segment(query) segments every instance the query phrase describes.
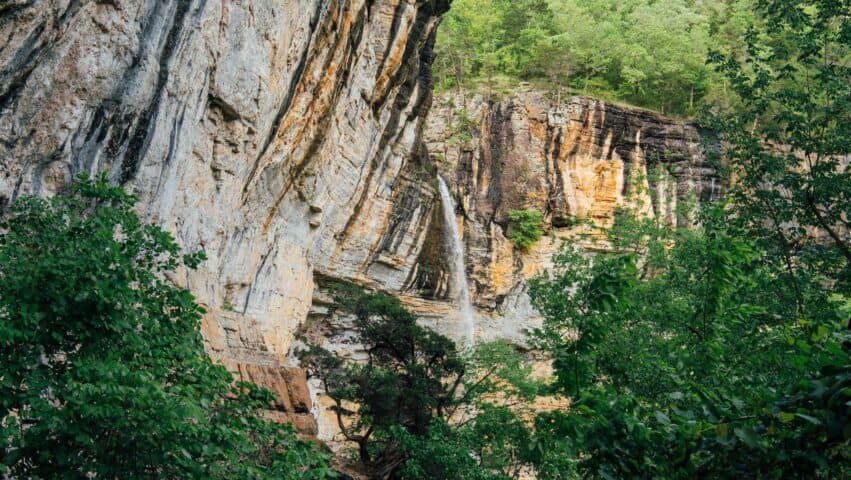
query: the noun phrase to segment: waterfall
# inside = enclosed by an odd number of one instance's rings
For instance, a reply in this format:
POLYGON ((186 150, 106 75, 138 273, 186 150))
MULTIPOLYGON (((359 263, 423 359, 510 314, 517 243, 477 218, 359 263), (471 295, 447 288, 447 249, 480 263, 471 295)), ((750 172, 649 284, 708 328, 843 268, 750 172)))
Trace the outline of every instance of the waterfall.
POLYGON ((470 297, 468 281, 466 275, 464 248, 459 231, 455 214, 455 206, 447 186, 442 177, 438 175, 438 182, 444 219, 449 237, 449 243, 451 250, 450 268, 451 282, 450 294, 456 298, 459 304, 459 310, 461 333, 460 337, 464 340, 464 347, 472 347, 475 341, 474 320, 474 313, 470 297))

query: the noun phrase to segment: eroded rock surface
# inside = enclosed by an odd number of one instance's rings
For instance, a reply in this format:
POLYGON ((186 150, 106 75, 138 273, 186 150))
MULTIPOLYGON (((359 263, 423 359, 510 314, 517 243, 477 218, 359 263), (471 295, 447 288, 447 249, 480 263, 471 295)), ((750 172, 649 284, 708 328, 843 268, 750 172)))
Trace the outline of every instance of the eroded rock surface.
POLYGON ((276 376, 255 370, 285 364, 296 327, 306 318, 314 290, 314 273, 323 273, 390 290, 400 290, 423 242, 433 207, 433 191, 418 159, 419 131, 430 102, 429 62, 438 16, 448 8, 448 0, 16 0, 0 4, 0 210, 22 194, 54 195, 80 172, 103 172, 140 195, 143 218, 164 225, 187 250, 204 249, 209 258, 198 271, 184 273, 178 281, 192 290, 208 310, 203 327, 211 352, 247 377, 274 383, 276 376))
MULTIPOLYGON (((479 321, 479 338, 522 338, 523 329, 534 325, 536 316, 525 293, 527 279, 546 268, 562 240, 571 238, 577 220, 588 220, 601 229, 612 225, 617 207, 628 207, 672 225, 693 222, 684 206, 719 198, 724 186, 706 152, 714 148, 712 135, 702 134, 694 124, 666 118, 643 110, 616 106, 589 98, 576 97, 559 100, 537 91, 521 91, 509 98, 489 102, 477 95, 450 94, 436 100, 427 124, 425 139, 432 159, 458 199, 458 217, 462 227, 474 300, 482 315, 479 321), (544 228, 547 233, 529 252, 519 252, 507 238, 508 211, 532 208, 545 214, 544 228)), ((423 294, 442 292, 440 277, 431 273, 440 262, 436 254, 442 236, 434 234, 424 244, 418 275, 411 287, 423 294)))
MULTIPOLYGON (((527 253, 518 252, 506 238, 506 214, 513 209, 536 209, 546 213, 546 229, 553 238, 568 237, 573 219, 587 217, 602 227, 611 224, 614 210, 631 196, 633 174, 660 165, 662 174, 646 180, 646 213, 671 222, 681 222, 674 208, 692 195, 704 200, 721 195, 721 183, 706 160, 700 134, 693 125, 581 98, 558 103, 535 91, 491 102, 472 96, 441 97, 426 121, 431 102, 429 64, 437 19, 448 7, 448 0, 11 0, 0 6, 0 211, 23 194, 51 195, 60 191, 78 174, 104 172, 139 195, 142 217, 165 226, 187 250, 205 249, 209 259, 196 271, 180 273, 176 281, 192 290, 207 310, 202 327, 209 351, 241 376, 271 388, 280 398, 272 414, 313 433, 315 426, 308 417, 304 377, 290 352, 298 329, 325 339, 334 349, 355 359, 359 354, 346 319, 333 314, 323 284, 340 279, 396 294, 431 326, 446 332, 458 331, 449 295, 449 252, 435 181, 438 170, 453 190, 477 315, 478 339, 507 338, 522 343, 522 330, 537 318, 525 293, 527 279, 546 266, 560 242, 546 237, 527 253), (459 117, 462 106, 471 120, 459 137, 459 117)), ((329 436, 320 399, 313 392, 310 409, 319 417, 319 434, 329 436)))
MULTIPOLYGON (((589 220, 596 232, 613 224, 617 207, 626 207, 669 224, 691 224, 688 209, 677 208, 720 198, 724 185, 706 152, 715 148, 713 136, 700 132, 692 123, 668 119, 643 110, 615 106, 580 96, 560 103, 539 92, 524 92, 505 99, 487 101, 478 96, 451 95, 436 99, 423 132, 431 164, 450 183, 457 205, 457 219, 465 244, 467 271, 476 308, 476 340, 507 339, 521 345, 525 344, 524 331, 540 322, 527 294, 527 280, 551 265, 551 258, 564 241, 577 242, 577 229, 588 232, 588 226, 573 226, 580 219, 589 220), (507 238, 507 212, 519 209, 535 209, 544 213, 546 235, 528 252, 520 252, 507 238)), ((433 206, 416 263, 406 269, 408 279, 400 290, 390 290, 419 315, 423 324, 447 334, 458 334, 459 315, 449 296, 450 249, 439 205, 433 206)), ((332 296, 327 287, 336 277, 332 275, 319 277, 305 331, 310 338, 343 357, 357 361, 365 357, 352 334, 352 318, 334 309, 332 296)), ((335 446, 336 419, 329 409, 331 402, 319 395, 315 404, 320 437, 335 446)), ((424 187, 408 201, 418 205, 427 197, 436 204, 431 192, 424 187)), ((598 244, 586 243, 581 246, 598 249, 598 244)))

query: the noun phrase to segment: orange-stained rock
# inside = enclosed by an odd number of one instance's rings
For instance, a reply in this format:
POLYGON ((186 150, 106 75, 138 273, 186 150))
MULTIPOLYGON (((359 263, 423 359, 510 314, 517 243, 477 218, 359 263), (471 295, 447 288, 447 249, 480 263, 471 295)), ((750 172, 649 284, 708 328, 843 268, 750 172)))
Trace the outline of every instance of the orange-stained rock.
POLYGON ((214 314, 207 309, 201 320, 201 332, 205 342, 205 346, 210 353, 217 354, 224 352, 227 347, 226 338, 222 329, 216 321, 214 314))
POLYGON ((310 413, 305 413, 303 414, 293 414, 289 415, 289 420, 293 425, 293 426, 298 433, 308 436, 316 436, 318 433, 317 423, 315 418, 310 413))
MULTIPOLYGON (((579 237, 580 232, 590 239, 602 239, 602 229, 612 226, 619 208, 627 207, 668 224, 690 224, 692 217, 678 214, 677 208, 694 197, 699 203, 720 197, 726 184, 705 153, 706 144, 712 145, 713 136, 704 136, 694 124, 639 109, 620 106, 585 97, 553 98, 545 92, 520 88, 508 97, 490 99, 466 92, 448 93, 436 100, 426 123, 425 139, 431 159, 454 195, 459 223, 463 225, 466 269, 478 315, 476 337, 481 340, 501 338, 523 343, 523 331, 541 321, 527 294, 527 280, 548 269, 563 240, 593 252, 605 247, 579 237), (509 211, 532 208, 543 213, 545 237, 523 253, 507 241, 509 211), (461 142, 452 136, 461 114, 475 119, 469 141, 461 142), (575 225, 589 220, 593 225, 575 225)), ((417 294, 447 300, 444 283, 446 240, 439 224, 428 234, 407 295, 417 294)))
POLYGON ((239 377, 244 381, 248 381, 271 391, 275 397, 275 408, 284 412, 295 412, 290 399, 290 394, 289 387, 282 372, 282 367, 260 365, 244 364, 240 363, 238 366, 239 377))
POLYGON ((281 374, 287 385, 290 403, 294 412, 301 413, 309 413, 312 402, 307 382, 306 373, 303 369, 292 367, 282 367, 280 370, 281 374))
POLYGON ((274 409, 266 412, 267 418, 283 423, 292 423, 298 433, 308 436, 315 436, 317 432, 317 423, 310 411, 312 402, 307 384, 306 373, 302 368, 264 365, 237 363, 235 367, 239 379, 251 382, 272 392, 275 397, 274 409))

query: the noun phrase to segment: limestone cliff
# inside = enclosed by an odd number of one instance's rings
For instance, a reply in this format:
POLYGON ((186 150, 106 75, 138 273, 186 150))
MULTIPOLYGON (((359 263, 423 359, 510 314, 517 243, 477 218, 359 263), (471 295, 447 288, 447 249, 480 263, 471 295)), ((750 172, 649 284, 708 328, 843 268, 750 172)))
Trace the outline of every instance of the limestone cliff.
MULTIPOLYGON (((524 344, 524 330, 540 321, 526 293, 528 279, 549 266, 563 240, 576 241, 575 219, 587 219, 602 229, 612 224, 617 207, 629 206, 669 224, 687 224, 693 220, 676 206, 719 198, 725 186, 707 157, 707 149, 714 148, 713 138, 689 122, 673 120, 642 110, 616 106, 588 98, 576 97, 560 102, 540 92, 520 92, 509 98, 487 101, 480 96, 447 95, 435 100, 426 122, 424 136, 431 165, 450 183, 455 197, 457 220, 462 233, 471 292, 476 308, 475 335, 480 342, 498 338, 524 344), (529 252, 520 252, 507 238, 507 212, 517 209, 536 209, 544 213, 546 235, 529 252)), ((408 279, 400 290, 393 290, 409 307, 419 313, 424 323, 461 340, 460 316, 449 293, 450 263, 447 230, 438 206, 430 208, 431 216, 415 265, 405 268, 408 279)), ((305 329, 315 342, 324 340, 326 347, 350 358, 359 359, 359 347, 351 341, 351 319, 328 312, 331 300, 322 285, 334 278, 321 278, 305 329)), ((323 407, 331 404, 317 397, 320 437, 330 441, 336 429, 334 416, 323 407)), ((425 184, 408 203, 439 202, 425 184)))
MULTIPOLYGON (((713 135, 702 134, 693 123, 671 119, 643 110, 613 105, 582 96, 559 100, 542 92, 521 90, 509 98, 488 102, 480 95, 448 94, 434 102, 424 136, 432 159, 458 199, 458 220, 462 226, 473 299, 481 313, 477 333, 480 339, 500 337, 520 340, 524 328, 534 323, 535 315, 525 294, 525 280, 547 267, 562 238, 571 238, 576 220, 588 220, 603 229, 614 221, 616 207, 628 205, 669 224, 689 223, 692 219, 677 206, 719 198, 724 185, 705 153, 715 147, 713 135), (547 235, 528 252, 520 252, 506 238, 509 210, 534 209, 544 213, 547 235)), ((440 235, 431 235, 424 245, 418 272, 409 288, 422 294, 441 293, 430 265, 439 265, 440 235)))
MULTIPOLYGON (((0 5, 0 210, 22 194, 51 195, 61 190, 77 173, 102 171, 140 195, 142 216, 171 230, 186 249, 204 249, 210 259, 198 270, 175 280, 191 289, 208 310, 203 328, 211 352, 245 375, 271 387, 286 376, 277 367, 285 362, 294 332, 310 308, 316 272, 391 290, 400 290, 425 236, 433 204, 417 154, 419 131, 430 102, 429 64, 437 19, 448 7, 448 0, 9 0, 0 5)), ((282 400, 279 410, 303 415, 305 409, 282 400)))
POLYGON ((243 377, 271 388, 278 394, 275 417, 295 421, 305 433, 317 431, 309 412, 320 415, 319 436, 330 436, 316 391, 310 391, 290 352, 297 329, 322 337, 339 352, 356 357, 358 348, 347 340, 347 319, 329 314, 325 281, 343 280, 397 294, 430 325, 448 333, 456 332, 456 318, 448 290, 450 273, 446 233, 436 193, 436 173, 441 173, 454 192, 477 314, 476 331, 479 340, 500 337, 522 341, 522 328, 536 319, 525 295, 525 280, 545 266, 559 243, 547 237, 527 253, 517 252, 506 238, 506 215, 511 209, 534 208, 546 213, 546 228, 554 238, 568 236, 573 218, 589 218, 601 226, 611 224, 614 208, 628 199, 635 175, 657 164, 663 174, 646 178, 646 213, 676 223, 675 206, 692 195, 704 200, 720 195, 721 184, 705 157, 700 133, 693 125, 584 98, 560 102, 530 91, 500 101, 447 96, 432 105, 429 66, 438 16, 449 7, 446 0, 13 0, 0 5, 0 211, 22 194, 55 195, 79 172, 104 172, 139 195, 142 216, 166 227, 187 250, 204 249, 209 258, 198 271, 180 273, 174 280, 192 290, 208 311, 202 327, 209 351, 243 377))

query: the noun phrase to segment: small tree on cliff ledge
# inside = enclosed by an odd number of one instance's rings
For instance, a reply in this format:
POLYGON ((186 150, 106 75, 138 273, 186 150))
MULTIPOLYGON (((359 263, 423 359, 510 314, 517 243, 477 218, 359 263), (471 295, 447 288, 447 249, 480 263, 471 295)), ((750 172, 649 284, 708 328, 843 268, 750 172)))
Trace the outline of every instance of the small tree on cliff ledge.
POLYGON ((135 198, 100 178, 96 182, 84 178, 72 187, 71 194, 48 201, 34 198, 19 199, 0 229, 0 478, 138 478, 295 479, 328 477, 324 458, 309 445, 295 439, 290 427, 265 421, 255 412, 269 404, 272 394, 247 383, 234 384, 231 374, 206 356, 198 327, 202 311, 190 293, 163 278, 182 263, 193 269, 204 257, 200 254, 179 257, 179 248, 170 235, 158 227, 141 223, 132 209, 135 198))
POLYGON ((417 325, 415 316, 405 309, 396 298, 383 294, 367 294, 355 286, 335 284, 335 300, 346 310, 355 315, 355 328, 368 356, 366 363, 347 363, 321 347, 311 345, 299 353, 300 359, 313 376, 320 378, 327 394, 333 399, 340 429, 346 439, 357 444, 361 462, 376 471, 376 477, 383 478, 403 462, 401 446, 394 439, 393 429, 400 427, 414 436, 425 436, 435 415, 444 417, 448 408, 455 405, 457 392, 464 376, 464 364, 450 339, 417 325), (350 401, 359 405, 355 421, 349 424, 343 419, 351 413, 346 407, 350 401))
POLYGON ((310 345, 298 355, 310 374, 320 379, 328 396, 333 400, 340 430, 345 439, 356 444, 361 463, 368 468, 371 478, 412 480, 441 479, 499 480, 511 478, 525 465, 524 450, 529 444, 528 430, 511 403, 523 396, 528 401, 537 385, 528 379, 530 371, 508 345, 499 343, 483 345, 468 359, 461 355, 449 338, 417 325, 416 316, 403 307, 398 299, 382 293, 370 294, 350 284, 333 284, 335 301, 341 309, 353 315, 356 338, 368 355, 364 362, 346 362, 320 346, 310 345), (487 397, 498 391, 501 401, 497 406, 488 402, 487 397), (473 405, 476 412, 474 419, 465 414, 473 405))

